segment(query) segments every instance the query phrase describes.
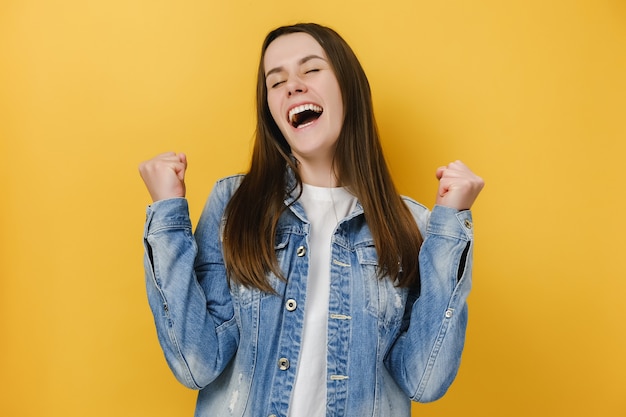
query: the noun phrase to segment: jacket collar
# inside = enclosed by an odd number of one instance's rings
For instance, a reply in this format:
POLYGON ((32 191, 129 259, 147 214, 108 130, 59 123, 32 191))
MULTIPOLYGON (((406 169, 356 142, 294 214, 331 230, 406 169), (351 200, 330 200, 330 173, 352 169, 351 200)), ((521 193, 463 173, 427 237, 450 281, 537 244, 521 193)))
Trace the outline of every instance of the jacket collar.
MULTIPOLYGON (((295 174, 289 165, 287 165, 285 175, 285 184, 286 186, 284 203, 288 207, 303 221, 307 222, 303 207, 297 202, 300 192, 300 188, 297 183, 295 174)), ((358 198, 356 204, 353 210, 344 220, 349 220, 364 213, 363 208, 358 198)))

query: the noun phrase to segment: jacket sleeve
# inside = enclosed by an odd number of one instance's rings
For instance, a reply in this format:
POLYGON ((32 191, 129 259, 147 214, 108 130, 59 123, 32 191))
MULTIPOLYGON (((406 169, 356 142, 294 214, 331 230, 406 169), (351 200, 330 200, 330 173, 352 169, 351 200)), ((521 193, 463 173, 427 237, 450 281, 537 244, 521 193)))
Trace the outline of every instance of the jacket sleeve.
POLYGON ((235 353, 239 340, 239 334, 235 319, 222 256, 220 238, 221 217, 226 203, 214 189, 204 210, 194 237, 190 220, 187 200, 181 198, 159 201, 148 207, 144 236, 145 255, 144 260, 148 301, 154 317, 158 338, 168 364, 178 380, 189 388, 200 389, 214 380, 224 369, 235 353))
POLYGON ((467 299, 471 286, 473 239, 471 211, 458 211, 454 209, 440 206, 435 206, 429 220, 423 244, 420 251, 419 260, 421 286, 419 296, 409 297, 402 331, 386 358, 385 363, 399 385, 413 401, 426 402, 433 401, 443 396, 455 378, 459 367, 464 344, 467 321, 467 299))

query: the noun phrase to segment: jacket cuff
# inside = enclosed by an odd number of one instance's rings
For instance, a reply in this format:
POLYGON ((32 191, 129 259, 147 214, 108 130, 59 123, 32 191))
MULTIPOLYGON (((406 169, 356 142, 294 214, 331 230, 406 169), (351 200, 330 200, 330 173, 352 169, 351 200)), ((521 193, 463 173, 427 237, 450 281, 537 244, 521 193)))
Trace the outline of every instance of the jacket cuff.
POLYGON ((155 202, 147 207, 146 212, 146 219, 144 231, 144 239, 150 234, 153 234, 163 229, 172 228, 191 227, 191 223, 189 215, 188 201, 184 198, 173 198, 155 202))
POLYGON ((473 240, 473 227, 472 214, 470 210, 466 210, 460 211, 456 209, 448 207, 436 205, 431 213, 427 230, 427 234, 446 236, 463 240, 469 241, 473 240))

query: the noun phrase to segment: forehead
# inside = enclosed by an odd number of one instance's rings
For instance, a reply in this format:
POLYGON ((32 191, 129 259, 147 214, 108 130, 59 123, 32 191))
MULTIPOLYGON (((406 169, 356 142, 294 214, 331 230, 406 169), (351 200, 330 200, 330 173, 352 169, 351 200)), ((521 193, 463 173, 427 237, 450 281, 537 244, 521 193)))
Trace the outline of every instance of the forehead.
POLYGON ((287 65, 291 63, 299 61, 301 58, 312 55, 317 55, 326 59, 326 54, 320 44, 310 35, 306 33, 293 33, 280 36, 270 43, 265 52, 264 57, 264 69, 266 73, 271 69, 287 65))

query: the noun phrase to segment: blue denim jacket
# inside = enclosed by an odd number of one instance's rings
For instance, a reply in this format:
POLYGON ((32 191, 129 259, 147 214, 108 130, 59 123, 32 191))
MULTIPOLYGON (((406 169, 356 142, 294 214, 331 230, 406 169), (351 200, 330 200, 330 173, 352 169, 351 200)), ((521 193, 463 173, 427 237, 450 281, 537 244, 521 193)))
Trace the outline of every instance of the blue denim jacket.
MULTIPOLYGON (((281 217, 275 239, 276 254, 287 283, 272 275, 268 277, 277 294, 271 294, 228 283, 222 254, 221 237, 224 207, 240 183, 241 175, 218 180, 203 212, 194 236, 185 199, 173 199, 157 202, 148 207, 144 238, 146 279, 149 303, 153 313, 159 340, 170 368, 181 383, 199 391, 195 416, 233 417, 286 416, 298 361, 305 307, 308 264, 307 241, 310 225, 300 204, 296 201, 281 217)), ((327 358, 327 416, 347 416, 410 417, 410 400, 425 402, 436 400, 444 394, 458 371, 464 342, 467 319, 466 299, 470 290, 473 240, 471 212, 436 206, 431 213, 424 206, 404 198, 425 239, 419 255, 421 290, 419 294, 395 286, 391 279, 377 279, 377 253, 360 204, 337 227, 332 238, 327 358)))

